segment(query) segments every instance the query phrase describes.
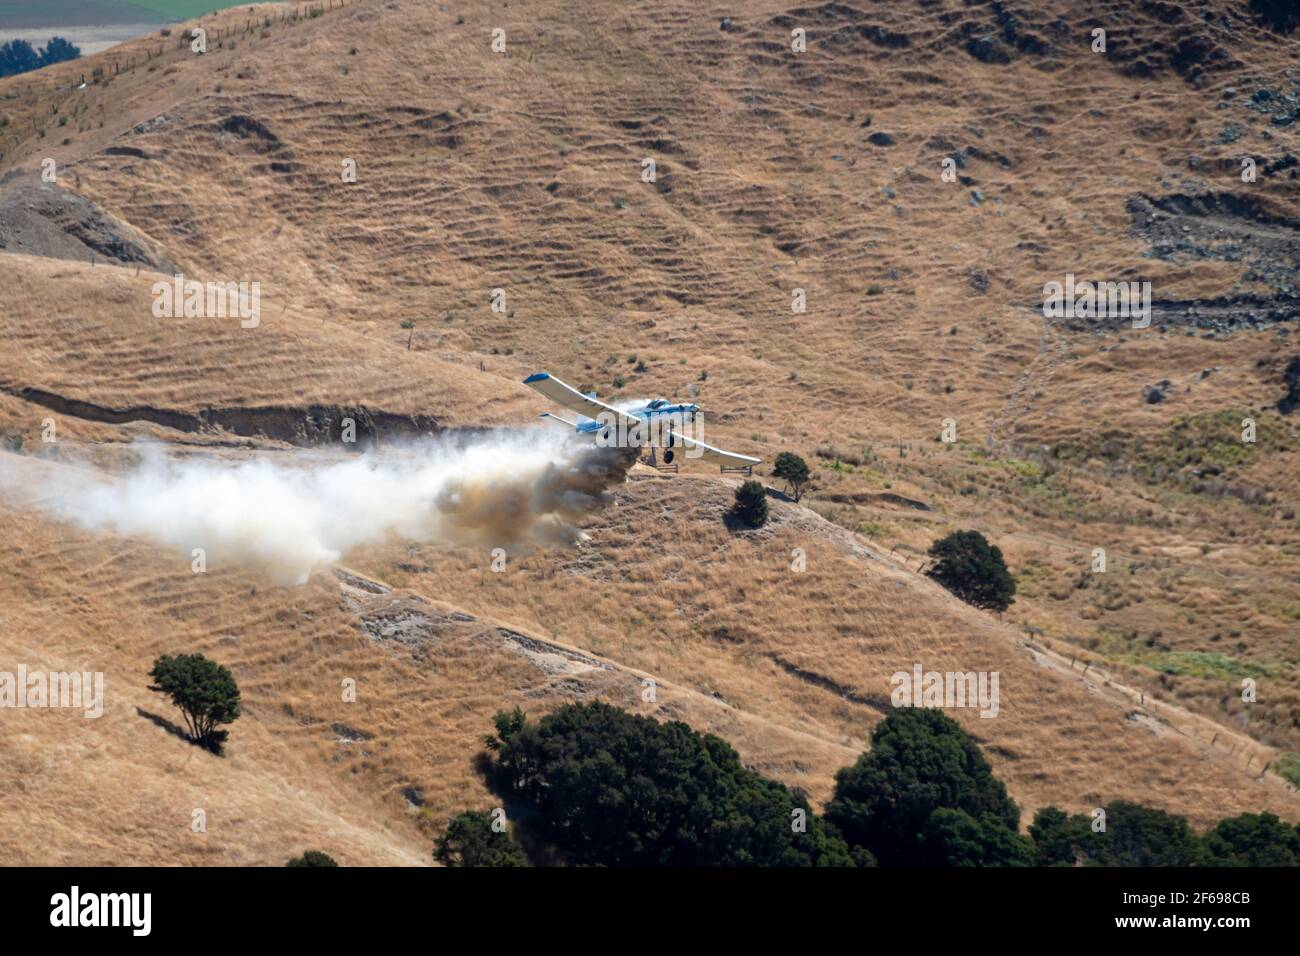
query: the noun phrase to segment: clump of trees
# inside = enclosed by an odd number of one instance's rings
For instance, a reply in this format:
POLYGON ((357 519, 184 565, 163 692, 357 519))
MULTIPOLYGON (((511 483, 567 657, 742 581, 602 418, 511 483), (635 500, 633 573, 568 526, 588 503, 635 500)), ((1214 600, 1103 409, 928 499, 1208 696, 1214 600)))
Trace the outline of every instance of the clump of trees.
POLYGON ((218 729, 219 725, 231 723, 240 716, 240 693, 231 671, 199 654, 164 655, 157 658, 150 673, 153 683, 148 689, 166 694, 181 711, 192 741, 220 755, 228 736, 228 731, 218 729))
POLYGON ((1291 867, 1300 866, 1300 826, 1291 827, 1271 813, 1255 814, 1245 813, 1221 821, 1204 836, 1203 841, 1205 852, 1205 866, 1244 866, 1291 867))
POLYGON ((977 531, 961 531, 951 533, 933 544, 928 553, 935 561, 928 574, 961 599, 979 608, 1003 611, 1014 601, 1016 583, 1006 566, 1001 550, 977 531))
POLYGON ((1206 858, 1205 849, 1186 819, 1161 810, 1125 801, 1116 801, 1101 807, 1104 813, 1095 828, 1093 818, 1085 815, 1068 815, 1054 807, 1044 808, 1036 814, 1029 831, 1037 847, 1038 865, 1085 865, 1159 867, 1163 866, 1184 867, 1202 865, 1206 858))
POLYGON ((18 39, 11 40, 0 46, 0 77, 15 75, 33 70, 59 62, 74 59, 80 56, 80 49, 62 37, 52 37, 43 49, 38 52, 29 41, 18 39))
POLYGON ((455 817, 437 843, 434 858, 450 866, 524 866, 531 862, 618 866, 859 866, 960 867, 983 866, 1300 866, 1300 830, 1270 814, 1243 814, 1223 820, 1200 837, 1183 817, 1124 800, 1108 803, 1101 818, 1047 807, 1037 812, 1026 835, 1019 831, 1019 810, 973 740, 952 718, 933 708, 897 708, 873 732, 871 750, 837 774, 833 797, 821 818, 811 812, 804 795, 743 767, 729 744, 680 722, 662 723, 602 703, 567 705, 533 723, 519 710, 497 714, 483 764, 491 785, 524 811, 516 826, 530 838, 519 844, 510 829, 493 828, 490 814, 471 810, 455 817))
POLYGON ((751 479, 743 483, 736 489, 733 507, 731 513, 736 520, 750 528, 757 528, 766 523, 769 513, 766 490, 760 481, 751 479))
POLYGON ((461 813, 453 819, 438 840, 433 855, 438 862, 450 867, 524 867, 529 865, 523 850, 508 829, 495 829, 491 815, 483 811, 469 810, 461 813))
POLYGON ((716 736, 698 733, 683 722, 663 723, 601 703, 567 705, 532 723, 519 710, 495 716, 496 734, 487 739, 490 783, 511 800, 534 809, 526 825, 564 861, 574 865, 637 866, 851 866, 855 862, 842 838, 812 812, 804 795, 744 767, 732 746, 716 736))
POLYGON ((1018 833, 1019 811, 974 742, 953 719, 935 708, 899 708, 887 716, 873 731, 871 750, 837 773, 834 797, 826 809, 827 819, 838 827, 848 844, 868 850, 882 866, 914 866, 1031 865, 1034 860, 1034 844, 1018 833))
POLYGON ((338 867, 339 865, 333 858, 323 852, 315 850, 307 850, 300 857, 291 858, 285 866, 292 867, 338 867))
POLYGON ((1085 814, 1070 815, 1052 806, 1038 811, 1029 829, 1037 847, 1037 865, 1160 867, 1300 866, 1300 827, 1292 827, 1270 813, 1257 814, 1247 813, 1221 820, 1203 836, 1197 836, 1185 819, 1161 810, 1126 801, 1116 801, 1102 806, 1104 827, 1085 814))
POLYGON ((796 502, 800 501, 805 486, 810 479, 811 473, 808 464, 799 456, 789 452, 780 452, 774 462, 773 477, 786 482, 791 494, 796 502))

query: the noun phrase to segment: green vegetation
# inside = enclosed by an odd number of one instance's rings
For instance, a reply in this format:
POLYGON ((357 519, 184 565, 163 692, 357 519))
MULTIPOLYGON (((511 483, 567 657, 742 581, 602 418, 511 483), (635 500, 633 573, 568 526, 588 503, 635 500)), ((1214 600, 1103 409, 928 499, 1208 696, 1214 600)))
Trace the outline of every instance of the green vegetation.
POLYGON ((513 830, 497 825, 486 811, 466 811, 453 819, 435 845, 434 858, 448 866, 526 866, 535 863, 587 866, 979 867, 984 866, 1300 866, 1300 830, 1270 814, 1244 814, 1224 820, 1200 837, 1183 817, 1127 801, 1114 801, 1086 816, 1046 806, 1035 815, 1027 835, 1019 832, 1019 811, 971 736, 939 709, 906 707, 893 710, 873 731, 871 749, 837 774, 834 794, 822 818, 812 813, 803 794, 744 767, 729 743, 679 722, 662 723, 603 703, 568 704, 532 723, 519 709, 498 713, 479 764, 491 788, 519 810, 513 830))
POLYGON ((35 70, 56 63, 77 58, 80 54, 80 49, 61 37, 56 36, 51 38, 43 49, 38 53, 28 41, 21 39, 14 39, 0 45, 0 77, 6 77, 35 70))
POLYGON ((1200 495, 1221 496, 1229 493, 1253 504, 1261 497, 1258 490, 1234 484, 1240 473, 1256 457, 1292 451, 1300 446, 1295 426, 1276 413, 1221 410, 1177 418, 1163 433, 1152 436, 1136 436, 1127 432, 1108 431, 1081 446, 1058 446, 1055 453, 1058 458, 1069 460, 1096 458, 1112 463, 1130 465, 1137 477, 1147 482, 1163 483, 1200 495), (1243 441, 1243 419, 1255 420, 1255 442, 1243 441))
POLYGON ((878 540, 882 539, 889 535, 892 531, 892 526, 886 523, 869 520, 862 520, 857 526, 855 530, 866 537, 878 540))
POLYGON ((525 803, 538 812, 528 817, 528 827, 564 860, 575 865, 636 866, 849 866, 855 863, 842 839, 813 814, 804 796, 743 767, 736 752, 721 738, 697 732, 682 722, 662 723, 600 703, 567 705, 532 724, 519 710, 495 716, 497 734, 486 741, 492 757, 488 780, 513 802, 525 803))
POLYGON ((780 452, 774 462, 773 477, 785 481, 797 503, 801 499, 803 488, 809 480, 811 475, 809 467, 805 460, 799 456, 789 452, 780 452))
POLYGON ((1287 752, 1278 757, 1273 768, 1281 777, 1289 782, 1294 786, 1300 787, 1300 754, 1287 752))
POLYGON ((1300 827, 1292 828, 1271 813, 1255 814, 1247 813, 1220 821, 1203 839, 1207 866, 1300 866, 1300 827))
POLYGON ((338 863, 330 856, 320 851, 308 850, 301 856, 289 860, 286 866, 291 867, 338 867, 338 863))
POLYGON ((1016 583, 1006 566, 999 548, 991 544, 977 530, 952 533, 934 543, 927 553, 937 561, 928 574, 961 599, 977 607, 1002 611, 1013 603, 1016 583))
POLYGON ((986 460, 988 465, 1007 472, 1016 477, 1024 480, 1028 483, 1036 483, 1055 471, 1055 467, 1050 467, 1044 463, 1025 459, 1011 458, 994 458, 990 457, 986 460))
POLYGON ((1267 665, 1244 663, 1220 652, 1180 651, 1169 651, 1151 654, 1119 654, 1115 659, 1123 663, 1144 666, 1162 673, 1216 679, 1255 676, 1272 676, 1273 668, 1267 665))
POLYGON ((433 855, 438 862, 450 867, 526 867, 528 863, 525 854, 508 829, 497 830, 493 825, 493 817, 484 811, 464 811, 451 820, 446 830, 438 840, 433 855))
POLYGON ((150 673, 154 683, 148 689, 168 695, 184 716, 191 740, 219 754, 228 738, 228 732, 217 729, 218 725, 231 723, 240 716, 240 692, 230 671, 199 654, 164 656, 157 658, 150 673))
POLYGON ((1092 831, 1089 818, 1082 815, 1069 815, 1058 808, 1049 806, 1039 810, 1028 829, 1037 851, 1035 861, 1038 866, 1073 865, 1078 861, 1079 854, 1078 847, 1087 846, 1092 831))
POLYGON ((1085 815, 1069 815, 1054 807, 1046 807, 1037 813, 1029 832, 1036 845, 1038 865, 1143 866, 1300 866, 1300 829, 1286 824, 1272 814, 1243 814, 1223 820, 1199 839, 1185 819, 1159 810, 1119 800, 1104 807, 1104 830, 1085 815))
POLYGON ((923 866, 1030 865, 1033 861, 1033 845, 1017 832, 1019 811, 972 739, 952 719, 937 709, 901 708, 888 715, 872 732, 872 748, 853 765, 837 772, 834 797, 826 809, 826 819, 839 828, 848 845, 867 849, 884 866, 923 866))
POLYGON ((735 501, 731 513, 738 521, 751 528, 758 528, 767 522, 769 512, 765 489, 761 482, 752 479, 745 482, 735 490, 735 501))
POLYGON ((1068 816, 1055 807, 1042 808, 1035 816, 1029 832, 1037 848, 1037 860, 1040 865, 1084 865, 1153 867, 1166 866, 1182 867, 1199 865, 1204 862, 1205 850, 1185 819, 1160 810, 1124 801, 1116 801, 1101 808, 1104 812, 1104 829, 1093 827, 1093 818, 1082 815, 1068 816))

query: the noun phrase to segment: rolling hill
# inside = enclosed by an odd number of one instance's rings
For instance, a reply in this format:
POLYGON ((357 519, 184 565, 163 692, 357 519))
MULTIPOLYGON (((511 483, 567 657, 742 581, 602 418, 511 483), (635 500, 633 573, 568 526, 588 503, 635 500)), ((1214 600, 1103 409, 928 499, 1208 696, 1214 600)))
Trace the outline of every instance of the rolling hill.
POLYGON ((0 497, 0 662, 104 671, 110 702, 97 722, 48 711, 0 721, 0 745, 18 770, 0 784, 0 859, 28 863, 279 863, 311 846, 349 863, 428 864, 431 838, 460 808, 493 804, 472 764, 496 710, 597 698, 722 735, 749 765, 823 802, 889 706, 890 675, 902 669, 1000 672, 999 716, 956 712, 1028 816, 1049 802, 1078 812, 1123 797, 1210 822, 1228 813, 1268 810, 1300 822, 1294 754, 1300 753, 1300 535, 1297 524, 1300 214, 1300 34, 1273 31, 1244 3, 922 2, 563 4, 456 10, 411 0, 235 7, 203 17, 209 52, 193 55, 180 27, 0 83, 0 253, 8 347, 0 353, 0 434, 9 450, 0 497), (394 539, 361 545, 296 589, 273 586, 245 567, 200 574, 155 542, 77 529, 23 503, 33 490, 89 468, 125 473, 145 439, 214 465, 332 450, 330 423, 351 414, 382 439, 528 423, 547 407, 520 380, 542 368, 613 401, 696 391, 711 442, 764 458, 774 517, 753 533, 725 521, 736 480, 693 464, 671 477, 638 465, 572 547, 512 550, 504 574, 491 571, 489 549, 394 539), (245 701, 224 760, 178 741, 146 675, 157 654, 197 650, 233 668, 245 701), (923 575, 926 548, 943 533, 971 527, 1001 546, 1020 584, 1016 603, 1001 617, 965 606, 923 575), (1044 317, 1043 286, 1066 277, 1151 282, 1151 326, 1044 317), (172 276, 261 284, 261 321, 156 317, 153 285, 172 276), (802 502, 784 501, 769 465, 781 450, 801 454, 816 472, 802 502), (356 680, 357 701, 340 700, 341 680, 356 680), (1258 701, 1241 700, 1242 679, 1257 681, 1258 701))

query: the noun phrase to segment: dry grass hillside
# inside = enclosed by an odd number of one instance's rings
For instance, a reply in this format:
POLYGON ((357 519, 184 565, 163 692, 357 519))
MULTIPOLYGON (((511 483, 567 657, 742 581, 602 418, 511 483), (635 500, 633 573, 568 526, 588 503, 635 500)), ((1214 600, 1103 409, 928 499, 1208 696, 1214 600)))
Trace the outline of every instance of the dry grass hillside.
POLYGON ((487 551, 391 541, 358 549, 299 588, 275 588, 237 567, 199 575, 154 543, 77 531, 0 493, 0 665, 104 670, 110 706, 98 722, 32 711, 0 720, 0 751, 20 769, 0 785, 0 859, 10 862, 276 863, 314 845, 349 863, 428 863, 431 837, 458 809, 491 803, 471 764, 496 709, 598 697, 721 734, 755 767, 825 801, 835 772, 865 747, 898 669, 1000 671, 999 716, 957 712, 1026 812, 1051 802, 1079 811, 1122 796, 1187 814, 1200 826, 1230 812, 1267 809, 1300 822, 1300 527, 1297 523, 1300 215, 1300 35, 1272 33, 1239 1, 1074 4, 1068 0, 686 3, 446 7, 413 0, 326 1, 318 16, 287 3, 234 8, 203 18, 209 52, 193 54, 180 28, 0 83, 0 259, 8 347, 0 352, 0 433, 27 491, 73 468, 126 468, 141 437, 218 464, 332 441, 345 414, 380 436, 528 422, 548 407, 519 381, 542 368, 611 399, 698 394, 709 441, 770 462, 782 450, 803 455, 816 474, 800 506, 775 498, 769 527, 740 532, 723 519, 735 483, 695 464, 671 478, 638 468, 573 549, 530 548, 493 574, 487 551), (232 667, 246 699, 225 760, 189 747, 148 716, 175 717, 144 685, 154 656, 195 649, 232 667), (1020 584, 1016 603, 1001 618, 963 605, 919 573, 937 536, 971 527, 1001 546, 1020 584), (1152 325, 1043 318, 1043 284, 1066 277, 1151 282, 1152 325), (152 287, 177 271, 202 280, 260 283, 261 321, 154 317, 152 287), (208 833, 190 831, 193 809, 207 808, 208 833), (357 703, 339 701, 345 677, 358 680, 357 703), (1242 679, 1258 680, 1259 701, 1242 703, 1242 679), (640 700, 644 679, 658 682, 658 702, 640 700), (1106 29, 1107 52, 1090 50, 1093 29, 1106 29))

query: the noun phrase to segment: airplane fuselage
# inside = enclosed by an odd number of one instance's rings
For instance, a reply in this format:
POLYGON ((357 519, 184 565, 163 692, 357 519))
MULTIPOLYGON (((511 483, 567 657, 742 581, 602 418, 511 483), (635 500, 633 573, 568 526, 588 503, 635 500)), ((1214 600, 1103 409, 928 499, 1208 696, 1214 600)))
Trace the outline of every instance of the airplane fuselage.
MULTIPOLYGON (((700 407, 692 403, 682 403, 672 404, 663 399, 656 399, 641 405, 637 405, 622 409, 625 414, 649 425, 656 425, 665 428, 684 428, 693 424, 700 407)), ((593 433, 607 427, 610 423, 584 417, 576 426, 578 431, 584 433, 593 433)))
POLYGON ((725 470, 745 470, 748 474, 761 459, 720 449, 706 444, 702 436, 703 417, 694 403, 672 403, 662 398, 623 407, 617 407, 601 401, 592 393, 584 394, 546 372, 538 372, 529 376, 523 383, 559 405, 576 413, 579 419, 574 422, 548 411, 542 417, 557 420, 584 434, 592 435, 598 444, 611 445, 622 448, 649 447, 653 461, 656 448, 663 448, 662 460, 666 465, 674 462, 680 447, 688 458, 703 458, 725 470))

